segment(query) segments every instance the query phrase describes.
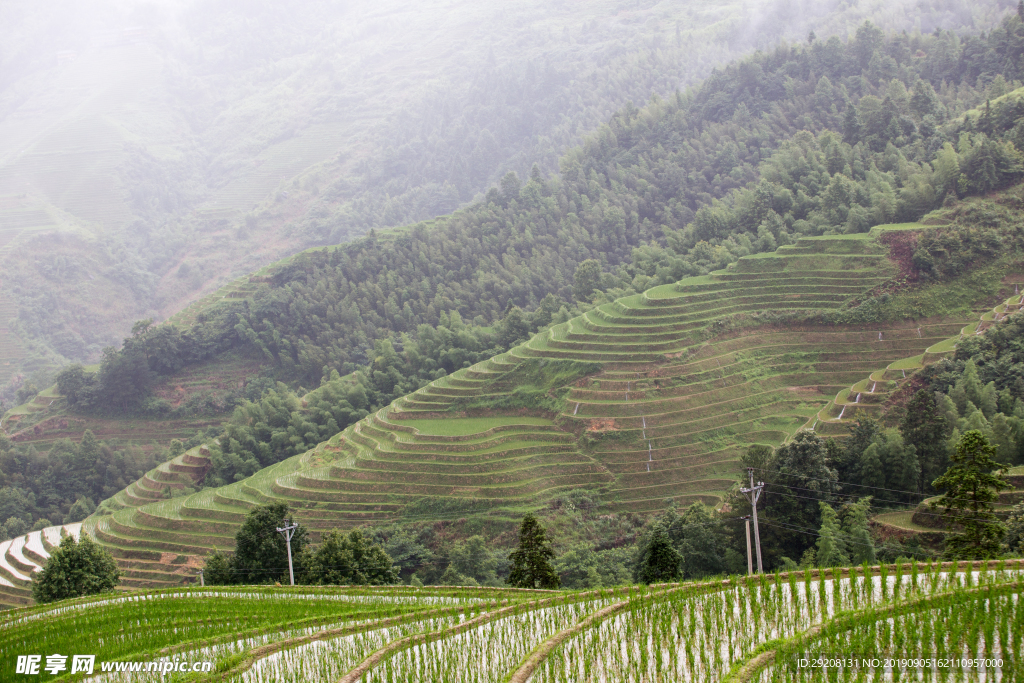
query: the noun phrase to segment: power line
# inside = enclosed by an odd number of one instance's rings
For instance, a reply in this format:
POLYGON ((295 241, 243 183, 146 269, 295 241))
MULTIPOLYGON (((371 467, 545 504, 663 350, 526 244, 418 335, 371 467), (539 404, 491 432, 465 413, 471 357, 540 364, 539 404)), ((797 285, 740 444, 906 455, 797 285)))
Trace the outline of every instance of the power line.
MULTIPOLYGON (((807 527, 799 527, 779 522, 773 522, 765 521, 764 525, 807 535, 822 537, 821 532, 809 530, 807 527)), ((857 545, 863 547, 879 548, 895 550, 907 550, 906 546, 896 546, 884 544, 878 546, 851 540, 843 540, 848 545, 857 545)), ((927 555, 936 556, 939 555, 922 547, 919 552, 927 555)), ((837 535, 849 538, 856 538, 847 534, 837 531, 837 535)))
MULTIPOLYGON (((786 484, 780 484, 769 482, 766 485, 810 492, 818 492, 818 489, 810 489, 803 487, 798 487, 786 484)), ((905 501, 900 501, 889 499, 880 498, 875 496, 859 496, 862 497, 869 497, 875 500, 883 502, 890 502, 902 505, 919 504, 921 503, 912 503, 905 501)), ((829 495, 853 498, 857 498, 859 494, 832 492, 829 495)))
MULTIPOLYGON (((817 481, 824 481, 841 484, 891 492, 908 494, 911 495, 922 496, 926 498, 943 496, 943 494, 936 495, 919 492, 878 487, 839 480, 826 479, 793 473, 778 473, 782 476, 793 477, 817 481)), ((970 502, 976 502, 971 499, 965 498, 953 497, 948 500, 960 500, 970 502)), ((761 468, 752 468, 758 471, 765 472, 769 472, 769 470, 765 470, 761 468)))
MULTIPOLYGON (((812 500, 822 502, 828 502, 827 500, 819 498, 814 498, 806 496, 802 496, 795 494, 789 494, 793 497, 808 500, 812 500)), ((917 511, 916 514, 921 514, 936 517, 947 517, 945 514, 933 513, 921 511, 917 511)), ((869 504, 868 507, 875 510, 882 511, 892 511, 890 508, 875 506, 869 504)), ((785 486, 783 485, 774 485, 777 486, 785 486)), ((836 495, 844 495, 842 494, 833 494, 836 495)))

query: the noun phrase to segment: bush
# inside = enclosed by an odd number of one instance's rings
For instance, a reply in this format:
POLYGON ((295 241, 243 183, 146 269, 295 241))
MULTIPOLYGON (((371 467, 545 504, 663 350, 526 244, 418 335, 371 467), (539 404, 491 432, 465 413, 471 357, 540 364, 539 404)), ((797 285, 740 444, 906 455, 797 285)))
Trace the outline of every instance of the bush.
POLYGON ((32 594, 37 603, 46 603, 114 590, 119 581, 120 573, 112 556, 83 533, 79 542, 70 536, 64 538, 57 549, 53 552, 41 571, 34 574, 32 578, 32 594))

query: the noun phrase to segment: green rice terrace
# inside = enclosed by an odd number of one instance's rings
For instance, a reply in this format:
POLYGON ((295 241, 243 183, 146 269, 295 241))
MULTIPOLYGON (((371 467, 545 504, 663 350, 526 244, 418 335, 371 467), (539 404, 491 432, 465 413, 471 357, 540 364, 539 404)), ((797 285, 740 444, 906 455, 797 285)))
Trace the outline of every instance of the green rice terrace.
MULTIPOLYGON (((113 554, 123 570, 123 588, 166 588, 194 581, 203 558, 216 549, 230 551, 247 510, 259 505, 285 501, 316 542, 325 530, 417 520, 477 516, 497 523, 515 520, 568 488, 600 491, 610 510, 652 513, 664 509, 666 502, 719 504, 736 479, 740 454, 752 444, 780 445, 802 428, 841 438, 858 415, 880 415, 885 402, 916 369, 949 353, 963 335, 975 334, 1022 307, 1019 293, 993 309, 952 319, 935 317, 884 324, 836 325, 818 322, 893 280, 897 270, 875 228, 870 234, 805 238, 772 254, 744 258, 728 269, 601 305, 496 357, 440 379, 351 426, 316 447, 227 486, 194 491, 211 465, 205 445, 177 455, 103 503, 80 527, 113 554)), ((12 607, 30 603, 27 575, 37 570, 62 530, 56 527, 0 545, 0 602, 12 607)), ((996 276, 1013 291, 1013 264, 1004 264, 996 276)))
MULTIPOLYGON (((104 595, 10 610, 0 620, 0 650, 12 661, 15 654, 86 653, 94 655, 92 673, 107 681, 274 681, 391 683, 416 680, 478 682, 674 681, 893 680, 883 661, 871 662, 870 657, 893 658, 896 676, 924 680, 1019 681, 1024 673, 1024 589, 1021 560, 969 563, 917 563, 801 571, 725 579, 583 591, 551 591, 485 588, 413 587, 193 587, 142 591, 129 595, 104 595), (831 662, 824 669, 800 664, 836 653, 868 653, 864 660, 831 662), (141 670, 126 667, 140 661, 141 670)), ((84 680, 86 672, 73 673, 70 658, 65 668, 46 680, 84 680)))

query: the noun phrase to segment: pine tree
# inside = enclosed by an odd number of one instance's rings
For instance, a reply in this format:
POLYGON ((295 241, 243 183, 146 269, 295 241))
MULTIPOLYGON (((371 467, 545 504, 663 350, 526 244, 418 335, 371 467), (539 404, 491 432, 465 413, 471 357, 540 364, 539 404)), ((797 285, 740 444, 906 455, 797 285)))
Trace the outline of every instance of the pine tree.
POLYGON ((673 581, 682 578, 682 556, 675 550, 664 526, 659 522, 652 527, 651 531, 641 546, 636 558, 634 566, 634 580, 643 584, 649 584, 673 581))
POLYGON ((978 406, 986 418, 991 420, 998 410, 998 393, 994 381, 984 386, 980 393, 978 406))
POLYGON ((885 473, 882 467, 881 459, 879 453, 879 447, 877 443, 872 443, 866 448, 861 456, 860 463, 859 481, 865 486, 880 488, 885 488, 885 473))
POLYGON ((834 509, 826 503, 820 502, 822 520, 817 543, 816 562, 819 567, 832 567, 849 565, 850 559, 846 552, 846 544, 840 528, 838 517, 834 509))
POLYGON ((870 533, 868 521, 868 515, 871 505, 871 497, 865 497, 852 504, 848 505, 844 518, 843 528, 849 540, 848 547, 851 564, 858 565, 865 563, 872 564, 876 562, 874 543, 870 533))
POLYGON ((1011 425, 1009 419, 1001 412, 995 414, 990 422, 992 434, 992 445, 996 447, 998 457, 1005 461, 1012 461, 1013 456, 1016 452, 1016 446, 1011 425))
POLYGON ((973 430, 965 433, 958 442, 952 463, 947 472, 932 483, 935 488, 944 491, 943 497, 933 506, 943 508, 949 518, 948 527, 959 526, 963 531, 946 538, 946 555, 952 559, 980 560, 998 557, 1000 553, 1000 541, 1006 529, 995 515, 992 503, 997 500, 999 490, 1010 488, 1003 473, 1007 467, 993 460, 996 449, 989 445, 982 432, 973 430))
POLYGON ((512 587, 527 588, 557 589, 560 585, 560 580, 551 563, 554 555, 544 529, 532 514, 525 514, 519 530, 519 545, 510 555, 511 569, 507 582, 512 587))
POLYGON ((907 406, 907 412, 900 424, 899 429, 905 444, 914 445, 920 469, 918 491, 924 491, 926 482, 931 480, 944 467, 947 450, 947 442, 952 432, 953 426, 940 411, 933 393, 920 389, 911 399, 907 406))
POLYGON ((852 102, 847 108, 844 120, 843 141, 848 144, 853 145, 860 141, 862 127, 859 118, 858 113, 852 102))

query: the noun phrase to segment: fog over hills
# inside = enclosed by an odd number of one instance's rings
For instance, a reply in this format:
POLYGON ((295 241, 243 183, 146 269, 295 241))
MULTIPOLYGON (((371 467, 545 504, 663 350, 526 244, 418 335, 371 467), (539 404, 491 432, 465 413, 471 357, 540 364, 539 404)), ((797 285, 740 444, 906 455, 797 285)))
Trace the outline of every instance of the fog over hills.
POLYGON ((0 393, 7 401, 33 372, 39 385, 67 361, 96 362, 104 346, 117 345, 138 318, 162 319, 229 279, 312 245, 340 243, 374 228, 401 225, 451 211, 478 197, 510 169, 525 177, 534 163, 555 172, 559 155, 628 101, 643 104, 653 93, 668 94, 699 81, 716 65, 779 42, 848 35, 867 18, 888 31, 985 30, 1011 5, 1006 2, 667 2, 638 1, 474 3, 463 0, 280 3, 163 1, 146 3, 95 0, 52 4, 7 1, 0 9, 0 393))

